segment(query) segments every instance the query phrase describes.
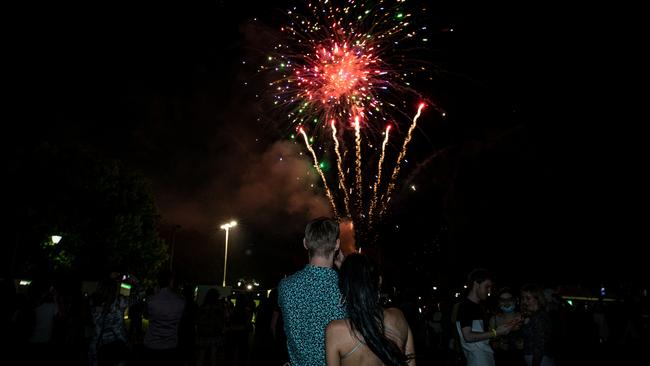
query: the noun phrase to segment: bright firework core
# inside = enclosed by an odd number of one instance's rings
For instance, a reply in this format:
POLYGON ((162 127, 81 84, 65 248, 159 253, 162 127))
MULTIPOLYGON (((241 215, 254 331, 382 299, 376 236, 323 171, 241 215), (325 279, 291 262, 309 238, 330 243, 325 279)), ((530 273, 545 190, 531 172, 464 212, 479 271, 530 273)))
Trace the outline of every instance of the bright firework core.
POLYGON ((313 68, 313 73, 306 72, 307 77, 300 78, 298 79, 311 85, 315 88, 307 91, 311 98, 313 89, 313 96, 319 99, 324 103, 338 101, 339 98, 344 95, 349 98, 360 97, 363 92, 367 88, 369 57, 362 53, 360 49, 349 49, 345 43, 341 48, 335 43, 333 48, 329 49, 323 48, 316 55, 318 62, 313 68))

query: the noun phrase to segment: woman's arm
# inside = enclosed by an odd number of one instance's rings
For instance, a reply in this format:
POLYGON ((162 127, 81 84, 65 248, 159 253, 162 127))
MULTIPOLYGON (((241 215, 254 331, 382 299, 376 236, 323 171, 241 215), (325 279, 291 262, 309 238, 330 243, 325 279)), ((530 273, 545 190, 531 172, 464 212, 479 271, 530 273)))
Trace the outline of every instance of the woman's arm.
POLYGON ((408 327, 407 339, 406 343, 405 352, 406 356, 410 358, 408 362, 409 366, 416 366, 415 354, 413 336, 410 327, 408 327))
POLYGON ((326 360, 328 366, 341 366, 340 357, 338 347, 339 346, 337 340, 341 338, 336 335, 337 331, 335 321, 329 323, 326 329, 326 360))
MULTIPOLYGON (((387 327, 397 330, 399 330, 399 334, 394 334, 397 338, 392 339, 400 348, 404 347, 403 352, 409 359, 408 362, 409 366, 416 366, 414 343, 412 332, 408 323, 402 311, 397 308, 389 308, 384 310, 384 321, 387 327), (404 338, 404 332, 406 329, 406 334, 404 338)), ((387 336, 391 339, 390 335, 387 336)))

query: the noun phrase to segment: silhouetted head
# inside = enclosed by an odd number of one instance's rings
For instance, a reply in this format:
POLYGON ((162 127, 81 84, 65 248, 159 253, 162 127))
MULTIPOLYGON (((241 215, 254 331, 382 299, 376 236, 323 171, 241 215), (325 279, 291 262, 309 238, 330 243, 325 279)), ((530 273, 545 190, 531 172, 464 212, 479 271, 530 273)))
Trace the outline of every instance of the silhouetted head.
POLYGON ((355 253, 348 255, 340 268, 339 277, 339 287, 348 307, 352 306, 360 310, 366 311, 371 308, 379 308, 379 275, 377 268, 367 256, 355 253))
POLYGON ((482 268, 478 268, 473 270, 468 276, 468 286, 469 294, 477 296, 479 300, 483 301, 487 299, 490 293, 493 284, 492 280, 493 278, 491 273, 487 270, 482 268))
POLYGON ((517 299, 513 291, 508 287, 502 287, 498 292, 497 298, 499 310, 504 313, 511 313, 515 311, 517 304, 517 299))
POLYGON ((164 268, 159 271, 159 272, 157 276, 157 280, 159 288, 172 287, 173 283, 173 273, 168 269, 164 268))
POLYGON ((203 303, 204 306, 211 305, 215 305, 219 304, 220 295, 217 289, 213 288, 210 288, 206 293, 204 298, 203 303))
POLYGON ((116 298, 117 298, 118 284, 116 280, 112 278, 108 278, 101 280, 98 284, 96 294, 97 305, 112 305, 116 298))
POLYGON ((339 240, 340 231, 338 222, 330 218, 325 217, 321 217, 311 221, 305 228, 304 246, 308 249, 310 257, 316 256, 327 257, 333 253, 337 247, 339 240))
POLYGON ((540 310, 544 310, 546 306, 546 299, 544 295, 543 291, 541 287, 535 284, 527 284, 521 287, 521 295, 522 307, 525 312, 530 313, 534 313, 540 310))

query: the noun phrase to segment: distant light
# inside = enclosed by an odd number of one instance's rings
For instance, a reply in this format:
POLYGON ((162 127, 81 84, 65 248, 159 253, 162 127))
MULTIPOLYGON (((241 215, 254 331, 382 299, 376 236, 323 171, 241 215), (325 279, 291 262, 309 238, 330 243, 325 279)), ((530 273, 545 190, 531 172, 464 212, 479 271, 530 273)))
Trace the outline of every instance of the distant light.
POLYGON ((567 300, 567 303, 571 306, 573 306, 573 304, 572 300, 567 300))
POLYGON ((237 282, 237 286, 240 287, 241 286, 241 282, 237 282))
POLYGON ((460 293, 456 292, 455 295, 455 297, 459 297, 460 295, 460 293))
POLYGON ((31 281, 29 280, 20 280, 19 283, 20 286, 27 286, 31 284, 31 281))
POLYGON ((127 283, 121 283, 120 287, 124 289, 130 290, 131 289, 131 285, 127 283))
POLYGON ((421 300, 423 298, 420 296, 418 296, 418 300, 421 300))
POLYGON ((600 290, 600 292, 601 296, 605 296, 606 294, 605 286, 604 288, 603 286, 600 290))
POLYGON ((433 290, 437 290, 437 286, 433 286, 433 290))
POLYGON ((249 284, 250 285, 248 285, 245 287, 249 290, 252 290, 253 286, 249 284))
POLYGON ((463 288, 466 289, 467 289, 467 285, 464 285, 463 288))
POLYGON ((55 235, 51 236, 51 239, 54 244, 58 244, 62 238, 62 237, 58 235, 55 235))
POLYGON ((616 301, 616 299, 611 298, 595 297, 575 296, 562 296, 563 299, 570 300, 592 301, 602 301, 609 302, 616 301))
POLYGON ((233 227, 237 226, 237 222, 233 220, 231 222, 221 225, 220 229, 227 230, 233 227))
POLYGON ((422 308, 418 308, 420 315, 422 312, 422 308))
POLYGON ((411 190, 416 191, 416 186, 415 185, 411 185, 410 189, 411 187, 411 190))

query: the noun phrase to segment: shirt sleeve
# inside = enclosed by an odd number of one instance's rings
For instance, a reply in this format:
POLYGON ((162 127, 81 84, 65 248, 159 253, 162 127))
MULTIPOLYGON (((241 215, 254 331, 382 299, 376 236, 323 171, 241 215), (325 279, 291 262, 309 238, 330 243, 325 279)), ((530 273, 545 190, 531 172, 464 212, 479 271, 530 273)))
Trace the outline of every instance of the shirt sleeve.
POLYGON ((466 303, 462 302, 459 306, 457 318, 457 320, 460 324, 460 328, 468 327, 472 327, 473 322, 471 309, 468 307, 466 303))

